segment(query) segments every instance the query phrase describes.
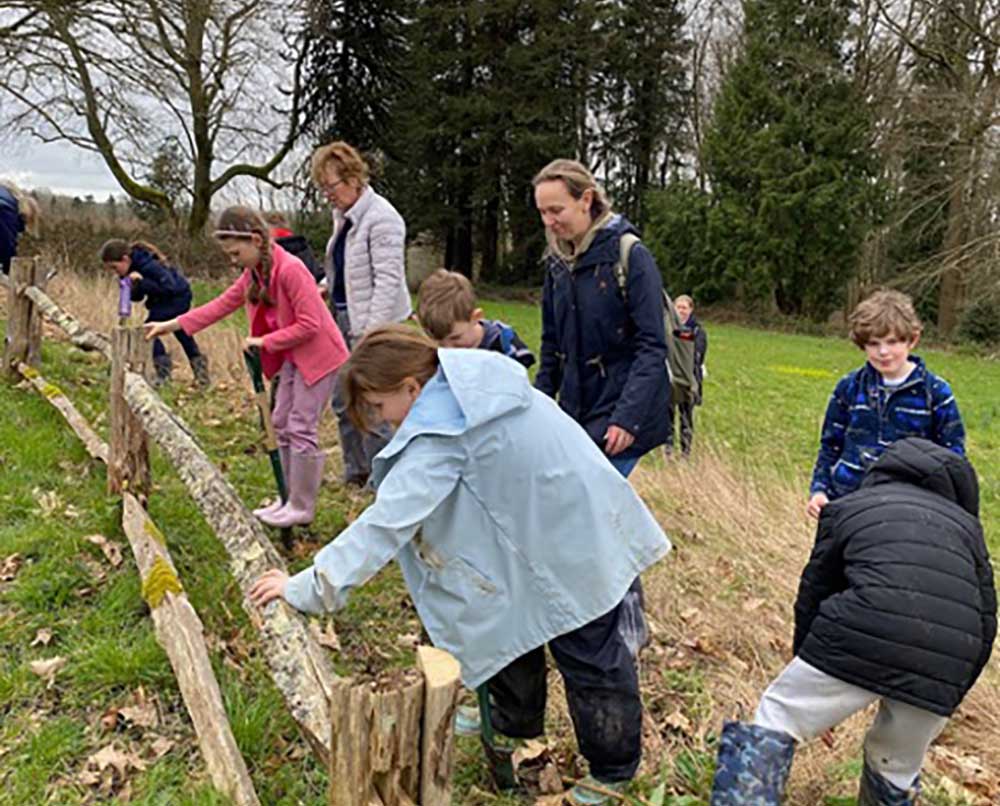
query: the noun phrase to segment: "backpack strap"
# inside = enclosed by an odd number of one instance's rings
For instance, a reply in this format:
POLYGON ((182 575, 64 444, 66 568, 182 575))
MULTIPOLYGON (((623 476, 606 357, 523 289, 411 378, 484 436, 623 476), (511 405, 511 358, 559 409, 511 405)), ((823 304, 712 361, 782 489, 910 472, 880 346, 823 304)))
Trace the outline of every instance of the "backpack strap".
POLYGON ((639 237, 632 233, 624 233, 620 239, 620 250, 618 262, 614 265, 614 273, 623 299, 627 300, 627 281, 629 269, 629 259, 631 250, 634 245, 640 241, 639 237))

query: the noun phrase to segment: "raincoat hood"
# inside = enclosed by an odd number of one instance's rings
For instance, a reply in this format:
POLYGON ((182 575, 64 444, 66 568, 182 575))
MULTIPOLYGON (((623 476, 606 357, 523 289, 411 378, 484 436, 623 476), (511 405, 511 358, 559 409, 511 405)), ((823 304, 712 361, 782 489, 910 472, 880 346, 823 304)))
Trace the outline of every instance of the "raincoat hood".
POLYGON ((395 459, 414 438, 424 435, 457 436, 518 410, 527 408, 531 404, 532 389, 525 369, 514 361, 486 350, 454 349, 438 349, 439 368, 436 374, 427 382, 391 441, 373 460, 372 483, 376 487, 394 463, 395 459))
POLYGON ((866 487, 895 482, 908 483, 937 494, 960 506, 974 516, 978 516, 979 506, 979 495, 977 478, 969 462, 952 451, 922 438, 909 438, 893 443, 866 474, 861 486, 866 487))

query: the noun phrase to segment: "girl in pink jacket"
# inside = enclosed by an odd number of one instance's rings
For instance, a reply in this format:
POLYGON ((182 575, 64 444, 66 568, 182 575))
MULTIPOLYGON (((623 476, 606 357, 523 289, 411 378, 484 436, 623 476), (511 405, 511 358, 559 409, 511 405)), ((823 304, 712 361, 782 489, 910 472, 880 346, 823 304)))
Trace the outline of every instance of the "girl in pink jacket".
POLYGON ((255 210, 238 206, 223 211, 214 234, 233 266, 243 270, 235 282, 215 299, 172 320, 146 324, 146 339, 181 329, 190 336, 234 312, 245 304, 250 325, 250 336, 245 339, 244 346, 260 348, 263 373, 269 378, 278 375, 278 388, 272 417, 288 488, 288 501, 253 511, 264 523, 281 528, 310 523, 314 517, 315 501, 322 478, 325 455, 319 450, 317 434, 320 416, 331 399, 339 367, 347 360, 348 352, 343 338, 319 292, 311 274, 300 260, 271 242, 268 226, 255 210))

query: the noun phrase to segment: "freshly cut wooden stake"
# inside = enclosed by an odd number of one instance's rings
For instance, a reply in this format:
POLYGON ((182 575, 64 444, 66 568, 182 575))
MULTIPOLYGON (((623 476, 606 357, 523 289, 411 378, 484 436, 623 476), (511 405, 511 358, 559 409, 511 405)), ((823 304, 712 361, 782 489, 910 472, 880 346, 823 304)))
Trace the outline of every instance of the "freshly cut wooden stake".
POLYGON ((420 646, 417 650, 417 665, 424 676, 424 698, 421 736, 420 787, 420 802, 422 806, 437 806, 451 803, 454 738, 454 718, 458 703, 461 685, 459 663, 451 654, 431 646, 420 646))

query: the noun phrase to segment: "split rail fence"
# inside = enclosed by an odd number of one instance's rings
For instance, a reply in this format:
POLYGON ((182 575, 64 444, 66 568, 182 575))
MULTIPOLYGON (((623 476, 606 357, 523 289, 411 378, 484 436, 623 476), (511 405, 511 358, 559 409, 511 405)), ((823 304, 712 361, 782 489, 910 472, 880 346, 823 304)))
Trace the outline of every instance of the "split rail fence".
POLYGON ((228 555, 230 572, 242 591, 244 609, 257 629, 272 679, 306 740, 330 774, 330 806, 444 806, 451 802, 453 719, 460 687, 458 663, 448 654, 428 646, 417 648, 418 681, 382 692, 338 676, 303 618, 280 599, 258 609, 247 598, 248 587, 267 569, 286 567, 267 533, 193 437, 190 429, 160 398, 147 380, 152 367, 151 348, 139 328, 117 327, 109 337, 87 328, 45 294, 46 276, 39 258, 15 258, 7 279, 8 313, 2 372, 12 381, 25 379, 60 412, 94 458, 106 463, 109 490, 123 498, 122 524, 142 579, 142 595, 150 607, 156 635, 171 663, 213 785, 239 806, 254 806, 260 803, 228 722, 203 635, 203 625, 189 601, 168 550, 166 537, 146 513, 145 504, 151 492, 148 440, 150 436, 168 458, 228 555), (109 395, 109 444, 101 439, 63 391, 40 375, 43 317, 62 330, 77 348, 102 354, 111 364, 109 395))

